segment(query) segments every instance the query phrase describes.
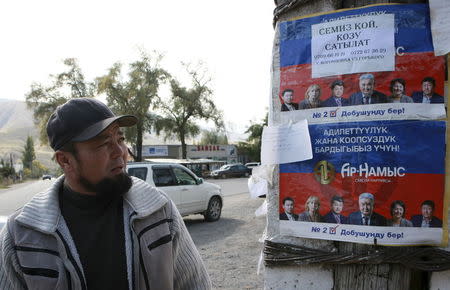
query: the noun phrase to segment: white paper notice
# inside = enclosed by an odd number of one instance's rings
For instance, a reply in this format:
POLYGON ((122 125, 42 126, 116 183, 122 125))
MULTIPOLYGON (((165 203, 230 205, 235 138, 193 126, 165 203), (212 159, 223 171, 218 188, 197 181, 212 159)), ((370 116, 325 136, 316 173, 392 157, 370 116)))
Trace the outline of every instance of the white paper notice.
POLYGON ((262 135, 261 158, 262 164, 278 164, 294 162, 312 159, 312 149, 307 120, 300 120, 299 122, 289 125, 275 126, 265 127, 262 135))
POLYGON ((258 198, 258 197, 263 195, 267 195, 268 191, 268 184, 267 180, 263 179, 257 178, 252 175, 248 180, 248 186, 251 198, 258 198))
POLYGON ((257 216, 258 217, 267 215, 268 210, 267 201, 268 200, 264 200, 263 204, 255 211, 255 216, 257 216))
POLYGON ((384 15, 363 16, 333 21, 312 25, 312 42, 311 49, 312 77, 314 78, 335 75, 339 75, 363 72, 394 71, 395 67, 394 21, 394 14, 382 14, 384 15))
POLYGON ((434 50, 436 56, 444 55, 450 52, 450 6, 448 0, 430 0, 429 2, 431 23, 431 27, 432 35, 434 50))

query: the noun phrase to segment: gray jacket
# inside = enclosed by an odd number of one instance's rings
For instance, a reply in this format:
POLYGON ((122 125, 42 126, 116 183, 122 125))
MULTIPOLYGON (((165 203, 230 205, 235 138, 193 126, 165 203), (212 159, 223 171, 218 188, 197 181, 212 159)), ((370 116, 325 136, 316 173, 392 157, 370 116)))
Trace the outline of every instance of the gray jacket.
MULTIPOLYGON (((176 207, 165 194, 137 178, 133 178, 133 185, 124 198, 124 213, 125 241, 129 289, 211 289, 209 278, 200 256, 192 240, 176 207)), ((87 289, 82 266, 73 240, 59 208, 58 192, 65 178, 61 176, 48 191, 36 195, 25 206, 10 217, 0 234, 0 290, 34 289, 87 289)))

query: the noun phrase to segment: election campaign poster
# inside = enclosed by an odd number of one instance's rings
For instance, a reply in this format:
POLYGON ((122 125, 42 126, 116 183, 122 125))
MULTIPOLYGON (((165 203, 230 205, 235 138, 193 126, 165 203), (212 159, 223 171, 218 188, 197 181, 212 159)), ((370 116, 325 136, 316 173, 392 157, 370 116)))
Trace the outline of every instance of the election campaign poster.
POLYGON ((275 95, 273 109, 280 109, 280 123, 308 120, 313 154, 313 158, 305 161, 280 164, 279 193, 280 234, 293 236, 383 245, 440 245, 446 242, 448 233, 446 229, 447 211, 444 204, 445 190, 445 151, 446 114, 444 93, 445 58, 434 55, 430 26, 429 9, 428 4, 383 4, 314 15, 278 23, 280 64, 279 97, 275 95))
MULTIPOLYGON (((402 119, 435 119, 437 110, 442 110, 444 102, 445 58, 434 54, 430 29, 429 8, 427 4, 385 4, 356 9, 349 9, 327 14, 322 14, 279 23, 279 40, 280 70, 279 95, 273 108, 281 111, 281 118, 302 117, 310 122, 320 122, 315 111, 324 112, 326 108, 333 108, 352 106, 354 110, 359 106, 369 104, 407 104, 400 107, 406 111, 398 116, 402 119), (434 111, 431 115, 426 115, 427 111, 434 111), (379 18, 384 15, 389 17, 379 18)), ((348 119, 353 116, 338 111, 332 117, 348 119)), ((331 122, 330 115, 322 114, 324 121, 331 122)))

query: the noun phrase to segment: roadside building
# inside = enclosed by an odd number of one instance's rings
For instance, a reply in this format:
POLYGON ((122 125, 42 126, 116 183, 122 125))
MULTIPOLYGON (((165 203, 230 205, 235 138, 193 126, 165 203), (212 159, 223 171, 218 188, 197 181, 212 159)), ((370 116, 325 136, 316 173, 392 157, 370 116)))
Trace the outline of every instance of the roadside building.
MULTIPOLYGON (((238 162, 237 149, 235 145, 187 145, 187 159, 207 159, 219 161, 222 161, 226 163, 234 163, 238 162)), ((156 159, 160 158, 169 159, 182 159, 182 150, 181 145, 143 145, 142 150, 142 159, 156 159)))

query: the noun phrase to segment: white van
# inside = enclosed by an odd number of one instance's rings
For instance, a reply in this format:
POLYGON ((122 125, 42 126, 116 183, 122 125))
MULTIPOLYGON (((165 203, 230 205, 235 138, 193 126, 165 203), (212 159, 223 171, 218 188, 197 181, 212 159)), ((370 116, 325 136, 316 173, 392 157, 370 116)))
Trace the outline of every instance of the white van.
POLYGON ((162 163, 136 162, 127 164, 127 171, 129 175, 137 177, 162 190, 171 198, 177 207, 181 215, 198 214, 204 215, 206 221, 217 221, 220 217, 223 204, 223 198, 220 186, 206 182, 201 178, 197 177, 194 173, 185 167, 178 164, 162 163))

